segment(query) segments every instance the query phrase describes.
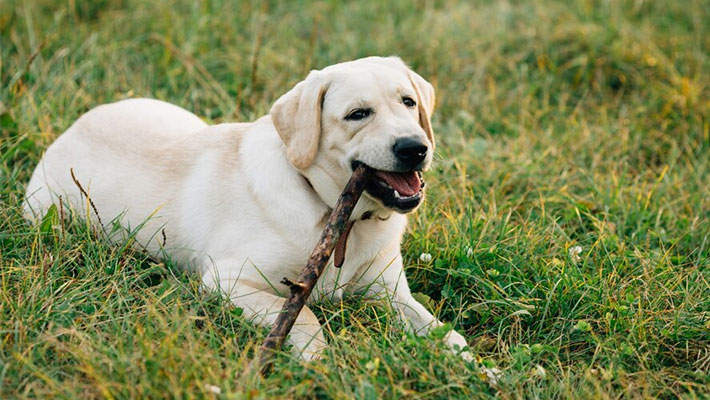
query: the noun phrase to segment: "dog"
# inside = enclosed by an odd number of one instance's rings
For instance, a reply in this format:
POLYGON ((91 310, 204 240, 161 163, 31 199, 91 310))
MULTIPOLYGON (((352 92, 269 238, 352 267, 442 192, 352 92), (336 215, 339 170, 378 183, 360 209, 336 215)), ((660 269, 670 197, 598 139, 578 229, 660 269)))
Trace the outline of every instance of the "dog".
MULTIPOLYGON (((166 258, 201 275, 204 287, 222 292, 254 322, 265 327, 274 322, 285 301, 286 288, 278 286, 283 277, 294 280, 304 267, 329 215, 357 163, 364 163, 375 171, 351 217, 352 227, 339 246, 309 299, 309 304, 325 298, 337 301, 352 293, 388 299, 408 329, 420 336, 443 324, 412 296, 403 269, 400 244, 407 221, 406 214, 416 209, 424 199, 424 184, 421 173, 430 166, 435 144, 430 118, 436 101, 432 85, 412 70, 398 57, 368 57, 315 70, 273 104, 269 114, 253 122, 209 125, 190 112, 169 103, 151 99, 129 99, 96 107, 82 116, 46 150, 29 183, 23 208, 27 217, 35 220, 45 214, 51 205, 60 203, 105 228, 110 240, 117 241, 128 232, 155 258, 166 258), (332 264, 340 248, 340 269, 332 264), (112 228, 118 223, 125 229, 121 233, 112 228)), ((288 339, 295 353, 307 361, 319 357, 326 345, 321 325, 307 305, 298 317, 288 339)), ((443 338, 450 348, 466 360, 471 360, 464 337, 452 329, 443 338)))

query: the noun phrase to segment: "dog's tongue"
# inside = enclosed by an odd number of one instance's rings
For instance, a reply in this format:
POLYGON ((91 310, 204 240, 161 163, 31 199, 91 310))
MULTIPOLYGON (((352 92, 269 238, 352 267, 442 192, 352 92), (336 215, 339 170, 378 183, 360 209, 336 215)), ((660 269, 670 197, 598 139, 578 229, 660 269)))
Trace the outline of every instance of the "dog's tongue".
POLYGON ((377 170, 375 174, 378 178, 384 181, 403 196, 413 196, 421 190, 421 181, 417 173, 413 171, 407 172, 390 172, 377 170))

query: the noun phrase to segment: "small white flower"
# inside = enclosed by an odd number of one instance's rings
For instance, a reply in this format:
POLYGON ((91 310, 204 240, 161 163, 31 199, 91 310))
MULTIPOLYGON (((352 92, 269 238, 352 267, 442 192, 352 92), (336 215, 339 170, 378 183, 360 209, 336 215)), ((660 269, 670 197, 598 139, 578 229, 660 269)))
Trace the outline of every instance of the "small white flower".
POLYGON ((431 261, 432 259, 432 255, 429 253, 421 253, 420 257, 419 258, 421 262, 427 263, 431 261))
POLYGON ((473 249, 469 246, 466 246, 465 251, 467 257, 470 258, 472 257, 474 253, 473 249))
POLYGON ((546 372, 545 368, 538 364, 536 364, 534 373, 537 377, 541 378, 545 378, 546 376, 546 372))
POLYGON ((569 251, 569 256, 572 262, 576 264, 580 262, 581 260, 580 254, 581 254, 583 250, 581 246, 574 246, 570 248, 569 247, 568 253, 569 251))
POLYGON ((499 369, 494 367, 492 368, 481 366, 480 368, 479 377, 486 381, 493 386, 497 385, 499 379, 502 375, 502 371, 499 369))
POLYGON ((207 391, 212 392, 212 393, 218 395, 222 393, 221 389, 217 386, 209 384, 205 384, 204 387, 207 391))

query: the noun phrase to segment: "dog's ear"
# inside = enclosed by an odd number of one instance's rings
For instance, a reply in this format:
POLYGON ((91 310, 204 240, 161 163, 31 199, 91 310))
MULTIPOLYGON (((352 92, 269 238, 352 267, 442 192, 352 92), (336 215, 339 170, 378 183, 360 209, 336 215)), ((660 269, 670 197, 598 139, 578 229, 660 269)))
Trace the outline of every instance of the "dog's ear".
POLYGON ((435 144, 434 135, 431 124, 431 115, 432 115, 435 103, 435 98, 434 89, 432 85, 418 74, 410 69, 408 69, 408 76, 416 92, 417 98, 417 104, 419 116, 419 122, 422 128, 423 128, 433 147, 435 144))
POLYGON ((295 167, 300 170, 308 168, 314 160, 318 150, 321 133, 321 114, 324 97, 328 87, 324 74, 320 71, 311 71, 305 80, 299 83, 275 102, 270 111, 272 121, 279 135, 286 145, 288 161, 295 167))

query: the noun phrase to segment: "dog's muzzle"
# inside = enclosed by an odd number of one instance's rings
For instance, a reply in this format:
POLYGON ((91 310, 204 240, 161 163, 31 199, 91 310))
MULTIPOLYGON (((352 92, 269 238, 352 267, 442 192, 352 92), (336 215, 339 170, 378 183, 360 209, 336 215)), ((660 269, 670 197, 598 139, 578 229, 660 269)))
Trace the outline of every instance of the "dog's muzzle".
MULTIPOLYGON (((410 212, 420 204, 424 197, 424 192, 425 182, 423 181, 421 171, 417 170, 399 171, 386 171, 373 168, 374 172, 372 177, 366 187, 366 194, 378 200, 386 207, 402 213, 410 212)), ((354 161, 351 166, 355 168, 361 161, 354 161)), ((422 164, 421 160, 416 164, 422 164)))

